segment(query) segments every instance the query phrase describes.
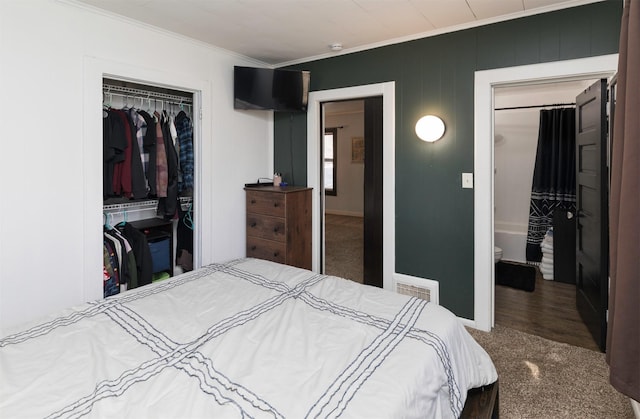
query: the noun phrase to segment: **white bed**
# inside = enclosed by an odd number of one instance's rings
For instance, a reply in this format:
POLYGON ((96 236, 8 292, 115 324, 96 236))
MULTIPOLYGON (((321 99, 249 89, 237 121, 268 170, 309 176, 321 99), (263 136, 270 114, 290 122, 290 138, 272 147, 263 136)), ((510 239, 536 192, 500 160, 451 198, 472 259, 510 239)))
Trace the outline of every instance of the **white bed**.
POLYGON ((208 267, 116 296, 69 309, 42 323, 0 338, 0 416, 8 418, 30 417, 171 418, 296 418, 319 417, 368 418, 459 417, 469 389, 496 382, 497 373, 487 353, 476 343, 452 313, 434 304, 334 277, 256 259, 243 259, 208 267))

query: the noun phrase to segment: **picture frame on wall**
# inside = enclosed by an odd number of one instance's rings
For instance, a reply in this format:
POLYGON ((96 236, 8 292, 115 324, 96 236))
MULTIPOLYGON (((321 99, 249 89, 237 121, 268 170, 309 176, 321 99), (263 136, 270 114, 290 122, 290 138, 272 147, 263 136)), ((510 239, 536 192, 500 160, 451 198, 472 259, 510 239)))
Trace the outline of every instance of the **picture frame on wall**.
POLYGON ((364 163, 364 137, 352 137, 351 142, 351 159, 352 163, 364 163))

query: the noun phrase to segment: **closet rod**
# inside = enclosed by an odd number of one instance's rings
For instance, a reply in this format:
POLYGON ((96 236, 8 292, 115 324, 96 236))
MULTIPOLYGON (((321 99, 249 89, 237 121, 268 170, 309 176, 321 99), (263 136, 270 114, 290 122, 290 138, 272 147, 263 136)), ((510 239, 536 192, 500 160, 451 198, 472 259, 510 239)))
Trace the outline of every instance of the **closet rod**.
POLYGON ((137 96, 146 99, 155 99, 172 101, 179 104, 179 103, 192 104, 192 98, 188 97, 157 92, 115 85, 103 84, 103 93, 110 94, 114 94, 124 96, 137 96))
POLYGON ((575 103, 558 103, 556 104, 534 105, 522 106, 510 107, 496 108, 494 109, 495 111, 504 110, 527 109, 533 108, 554 107, 567 107, 574 106, 577 104, 575 103))

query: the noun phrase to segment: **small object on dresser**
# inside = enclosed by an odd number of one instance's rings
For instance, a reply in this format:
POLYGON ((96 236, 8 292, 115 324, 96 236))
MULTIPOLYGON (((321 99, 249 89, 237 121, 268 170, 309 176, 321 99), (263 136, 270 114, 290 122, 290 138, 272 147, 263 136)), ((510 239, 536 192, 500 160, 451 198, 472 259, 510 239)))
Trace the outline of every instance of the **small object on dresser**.
POLYGON ((282 181, 282 178, 280 174, 279 173, 275 173, 273 179, 273 185, 276 186, 280 186, 282 181))

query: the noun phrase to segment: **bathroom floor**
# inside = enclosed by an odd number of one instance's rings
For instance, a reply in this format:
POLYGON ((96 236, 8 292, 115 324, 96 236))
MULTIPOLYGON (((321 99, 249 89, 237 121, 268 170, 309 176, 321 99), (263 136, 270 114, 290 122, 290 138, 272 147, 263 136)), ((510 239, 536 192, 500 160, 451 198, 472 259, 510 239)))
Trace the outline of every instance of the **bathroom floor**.
POLYGON ((576 307, 576 290, 575 285, 552 281, 545 281, 537 268, 535 291, 529 292, 500 285, 495 286, 495 323, 504 326, 552 340, 597 351, 599 348, 585 325, 582 321, 576 307))

